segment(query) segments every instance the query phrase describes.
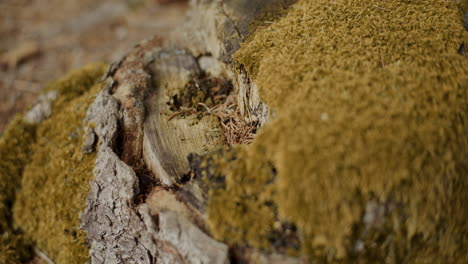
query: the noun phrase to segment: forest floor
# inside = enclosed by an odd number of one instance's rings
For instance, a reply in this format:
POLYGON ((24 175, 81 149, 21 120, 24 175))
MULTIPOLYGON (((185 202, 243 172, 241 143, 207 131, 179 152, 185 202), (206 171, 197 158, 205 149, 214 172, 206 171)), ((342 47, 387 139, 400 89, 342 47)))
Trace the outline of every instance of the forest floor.
POLYGON ((108 63, 117 60, 136 44, 146 38, 157 35, 164 39, 179 25, 184 21, 184 15, 188 9, 187 1, 173 0, 104 0, 100 1, 88 0, 73 0, 69 1, 55 0, 17 0, 13 1, 0 1, 0 135, 9 121, 13 118, 15 114, 23 111, 32 104, 41 90, 48 82, 61 76, 67 72, 92 62, 101 61, 108 63))

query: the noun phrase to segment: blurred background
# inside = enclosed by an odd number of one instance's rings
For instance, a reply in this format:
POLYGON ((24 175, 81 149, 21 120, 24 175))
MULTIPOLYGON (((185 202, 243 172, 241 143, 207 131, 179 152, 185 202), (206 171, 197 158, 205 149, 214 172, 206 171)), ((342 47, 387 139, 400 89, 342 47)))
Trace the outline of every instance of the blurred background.
POLYGON ((92 62, 101 61, 109 63, 117 60, 139 42, 154 35, 158 35, 163 39, 179 25, 183 23, 188 6, 187 1, 180 0, 23 0, 0 0, 0 136, 9 120, 13 118, 15 114, 23 111, 34 102, 42 87, 52 80, 60 77, 67 72, 92 62))

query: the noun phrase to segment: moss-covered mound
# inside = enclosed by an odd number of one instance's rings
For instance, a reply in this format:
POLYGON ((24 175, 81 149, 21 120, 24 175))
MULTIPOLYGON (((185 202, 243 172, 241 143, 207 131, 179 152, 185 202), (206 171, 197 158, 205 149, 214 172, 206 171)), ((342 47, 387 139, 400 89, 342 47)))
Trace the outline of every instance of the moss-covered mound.
POLYGON ((300 254, 310 259, 392 262, 466 263, 468 246, 468 211, 464 204, 468 197, 468 56, 461 46, 468 43, 468 33, 463 26, 462 16, 457 1, 395 0, 301 0, 270 26, 259 28, 234 57, 238 63, 243 64, 258 86, 261 98, 273 109, 275 119, 263 127, 252 145, 238 147, 236 158, 219 161, 219 175, 224 175, 223 185, 210 192, 209 219, 215 236, 232 244, 250 244, 265 249, 271 248, 275 225, 271 216, 278 212, 278 221, 287 221, 297 226, 301 241, 300 254), (265 164, 270 164, 276 176, 273 180, 265 164))
POLYGON ((21 177, 25 164, 30 160, 32 144, 35 138, 35 127, 27 124, 23 122, 21 117, 16 117, 5 131, 4 135, 0 139, 0 263, 19 263, 27 260, 30 256, 28 248, 25 245, 23 238, 18 231, 14 229, 12 221, 12 207, 15 197, 15 193, 21 181, 21 177))
POLYGON ((0 242, 0 263, 19 263, 31 255, 23 252, 27 249, 21 242, 23 238, 31 245, 43 251, 57 263, 84 263, 88 258, 88 251, 84 241, 85 235, 79 228, 80 221, 79 214, 84 209, 86 196, 89 190, 89 182, 92 178, 92 171, 95 155, 82 153, 82 142, 84 138, 83 120, 88 106, 101 87, 99 80, 106 67, 100 63, 86 67, 48 85, 44 91, 56 91, 58 96, 52 105, 52 114, 48 119, 37 125, 30 125, 20 117, 10 124, 0 142, 0 199, 0 222, 2 238, 0 242), (21 231, 23 235, 11 237, 21 231))

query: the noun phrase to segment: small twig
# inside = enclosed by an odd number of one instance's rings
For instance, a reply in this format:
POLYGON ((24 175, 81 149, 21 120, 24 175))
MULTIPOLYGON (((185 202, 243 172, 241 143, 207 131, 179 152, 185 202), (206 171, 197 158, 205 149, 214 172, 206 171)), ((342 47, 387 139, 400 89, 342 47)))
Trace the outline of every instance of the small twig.
POLYGON ((198 103, 198 105, 202 106, 206 109, 208 114, 211 114, 211 110, 206 104, 202 103, 198 103))
POLYGON ((169 116, 168 121, 172 120, 173 118, 183 113, 180 111, 178 112, 176 112, 169 116))
POLYGON ((33 247, 34 253, 42 260, 48 264, 54 264, 54 262, 43 252, 38 248, 37 247, 33 247))
POLYGON ((379 6, 374 4, 373 6, 379 9, 386 11, 390 11, 390 10, 379 6))
POLYGON ((193 109, 183 109, 179 111, 174 113, 169 116, 168 121, 172 120, 175 117, 179 115, 190 114, 195 114, 200 113, 193 109))

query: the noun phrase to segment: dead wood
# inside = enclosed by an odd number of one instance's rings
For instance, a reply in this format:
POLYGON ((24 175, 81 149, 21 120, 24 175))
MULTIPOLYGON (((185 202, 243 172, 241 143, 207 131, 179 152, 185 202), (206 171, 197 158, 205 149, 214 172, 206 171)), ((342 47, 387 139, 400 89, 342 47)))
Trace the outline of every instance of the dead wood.
POLYGON ((98 139, 98 156, 94 172, 95 177, 87 202, 87 207, 82 216, 82 228, 86 231, 91 249, 90 253, 92 263, 227 263, 237 255, 249 252, 265 263, 295 263, 299 261, 274 254, 264 254, 248 248, 234 249, 212 238, 205 222, 206 187, 201 181, 192 178, 187 157, 193 153, 200 155, 211 152, 228 143, 247 143, 251 141, 256 130, 267 121, 268 110, 259 98, 255 86, 242 69, 232 63, 232 55, 248 35, 248 26, 265 8, 277 4, 287 5, 290 1, 272 0, 234 0, 228 1, 194 0, 187 25, 170 40, 163 42, 156 38, 142 42, 121 60, 111 65, 105 77, 107 85, 88 110, 87 119, 95 124, 94 132, 98 139), (190 84, 197 89, 189 99, 196 103, 187 108, 179 103, 184 91, 190 84), (234 89, 224 94, 219 92, 223 83, 230 82, 234 89))

